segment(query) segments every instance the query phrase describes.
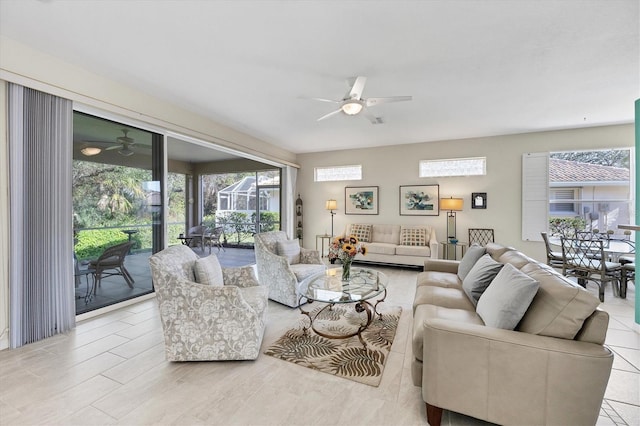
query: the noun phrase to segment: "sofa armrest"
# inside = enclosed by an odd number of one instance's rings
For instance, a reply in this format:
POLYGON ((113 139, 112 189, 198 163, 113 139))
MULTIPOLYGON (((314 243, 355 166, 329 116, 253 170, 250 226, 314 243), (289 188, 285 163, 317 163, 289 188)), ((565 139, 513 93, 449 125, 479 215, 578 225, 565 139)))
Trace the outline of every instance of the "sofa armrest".
POLYGON ((441 319, 429 319, 424 322, 423 372, 422 381, 423 399, 430 405, 451 410, 499 424, 592 424, 596 423, 613 362, 613 355, 608 348, 597 344, 542 336, 441 319))
POLYGON ((448 273, 457 274, 460 261, 453 260, 435 259, 427 259, 424 263, 424 271, 446 272, 448 273))
POLYGON ((244 287, 242 288, 257 286, 259 285, 254 266, 244 266, 240 267, 222 267, 224 286, 231 286, 244 287))
POLYGON ((433 259, 439 259, 439 254, 440 256, 439 249, 440 245, 439 244, 436 237, 435 229, 432 229, 432 232, 430 238, 429 243, 431 254, 430 258, 433 259))

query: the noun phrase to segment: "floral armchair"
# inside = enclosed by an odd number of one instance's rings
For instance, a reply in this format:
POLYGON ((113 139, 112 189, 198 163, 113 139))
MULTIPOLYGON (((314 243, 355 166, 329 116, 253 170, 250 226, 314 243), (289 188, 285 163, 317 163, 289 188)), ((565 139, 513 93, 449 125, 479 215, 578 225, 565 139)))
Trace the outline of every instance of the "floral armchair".
POLYGON ((220 360, 245 360, 256 359, 259 354, 265 327, 268 299, 268 288, 259 285, 252 266, 236 268, 221 268, 215 255, 209 256, 207 262, 217 264, 217 270, 221 272, 221 283, 201 284, 196 281, 196 271, 201 279, 202 271, 196 263, 208 258, 200 258, 190 249, 183 245, 176 245, 150 256, 150 265, 164 334, 166 358, 171 361, 220 360))
POLYGON ((299 283, 307 277, 315 273, 324 271, 326 267, 319 255, 318 251, 299 248, 299 258, 292 262, 287 256, 280 254, 278 247, 282 247, 282 244, 291 243, 297 240, 288 240, 285 231, 273 231, 255 234, 255 249, 258 278, 261 285, 269 287, 269 298, 275 301, 291 307, 297 307, 300 303, 298 289, 299 283))

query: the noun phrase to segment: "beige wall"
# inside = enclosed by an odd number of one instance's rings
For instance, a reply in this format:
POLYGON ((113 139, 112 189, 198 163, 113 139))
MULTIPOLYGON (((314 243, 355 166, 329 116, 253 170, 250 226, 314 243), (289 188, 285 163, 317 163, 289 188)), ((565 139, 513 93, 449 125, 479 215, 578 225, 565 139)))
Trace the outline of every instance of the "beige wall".
POLYGON ((413 144, 408 145, 328 152, 298 155, 300 167, 297 189, 304 201, 304 240, 306 248, 314 248, 317 234, 330 233, 331 221, 329 212, 324 209, 325 200, 332 198, 338 199, 338 209, 335 219, 335 234, 343 232, 346 224, 352 222, 373 223, 424 224, 436 227, 438 240, 443 242, 446 232, 446 214, 441 212, 439 216, 399 216, 399 185, 439 184, 440 197, 463 197, 465 210, 457 214, 457 236, 462 241, 467 241, 468 228, 494 228, 497 242, 517 247, 536 259, 546 260, 542 243, 526 242, 521 241, 521 193, 522 183, 521 174, 522 154, 528 152, 562 151, 625 147, 634 147, 634 133, 633 124, 558 131, 413 144), (418 161, 424 159, 442 159, 477 156, 487 156, 487 176, 480 177, 418 178, 418 161), (344 215, 345 200, 344 186, 379 186, 379 215, 344 215), (314 183, 314 168, 320 166, 346 165, 361 164, 363 168, 363 179, 359 181, 314 183), (488 196, 487 209, 471 209, 471 192, 486 192, 488 196))

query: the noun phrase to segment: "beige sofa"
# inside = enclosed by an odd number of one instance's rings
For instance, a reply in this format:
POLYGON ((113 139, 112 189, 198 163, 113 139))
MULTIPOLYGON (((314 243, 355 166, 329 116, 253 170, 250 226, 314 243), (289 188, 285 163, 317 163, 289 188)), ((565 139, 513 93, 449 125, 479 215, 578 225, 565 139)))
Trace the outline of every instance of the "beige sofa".
POLYGON ((435 229, 429 226, 376 224, 353 223, 346 226, 344 235, 355 235, 366 247, 366 255, 357 254, 353 261, 377 263, 418 266, 422 267, 425 260, 430 258, 437 259, 439 254, 439 246, 436 237, 435 229))
POLYGON ((607 313, 598 309, 599 300, 581 287, 571 282, 548 266, 535 261, 516 250, 491 243, 485 249, 492 259, 502 264, 500 270, 515 270, 539 283, 530 303, 514 330, 486 326, 478 311, 498 278, 494 278, 475 305, 465 291, 471 279, 461 281, 459 271, 460 261, 440 260, 426 260, 424 272, 418 275, 414 306, 412 379, 415 385, 422 387, 422 397, 426 404, 428 421, 432 426, 440 423, 443 408, 497 424, 587 425, 596 423, 613 362, 613 353, 604 344, 609 317, 607 313))

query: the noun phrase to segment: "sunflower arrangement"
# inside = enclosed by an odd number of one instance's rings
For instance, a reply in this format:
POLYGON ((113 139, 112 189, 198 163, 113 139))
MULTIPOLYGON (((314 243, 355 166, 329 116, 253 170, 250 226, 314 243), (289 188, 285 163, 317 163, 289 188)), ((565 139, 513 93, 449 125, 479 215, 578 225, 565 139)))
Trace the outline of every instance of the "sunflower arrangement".
POLYGON ((340 236, 335 238, 331 243, 329 250, 329 259, 333 261, 338 258, 343 264, 350 263, 357 254, 360 253, 366 256, 366 248, 355 236, 351 235, 349 236, 340 236))

